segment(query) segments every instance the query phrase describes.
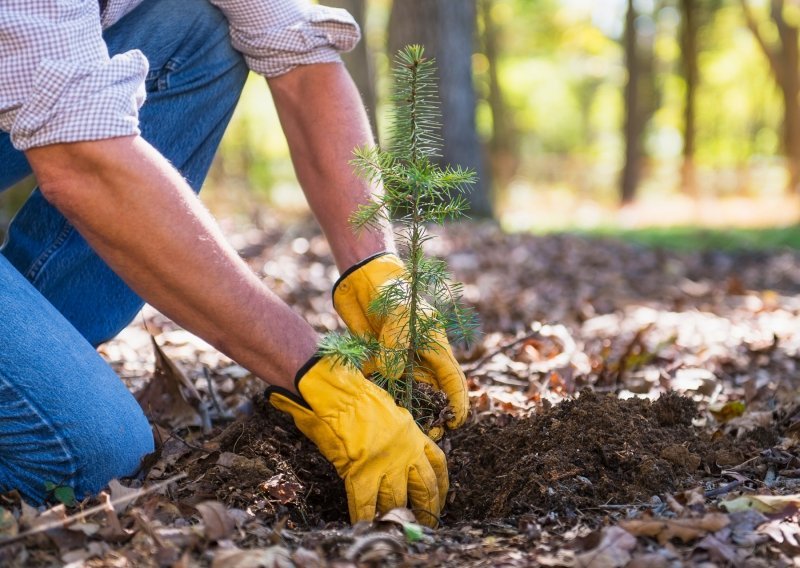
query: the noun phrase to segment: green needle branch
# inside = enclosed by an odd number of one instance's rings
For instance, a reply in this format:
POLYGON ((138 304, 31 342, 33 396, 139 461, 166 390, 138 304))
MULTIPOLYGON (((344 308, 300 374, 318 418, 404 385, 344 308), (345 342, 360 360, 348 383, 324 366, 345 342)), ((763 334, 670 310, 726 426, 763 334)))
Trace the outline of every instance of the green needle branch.
POLYGON ((370 314, 383 318, 403 313, 401 329, 394 330, 399 340, 395 348, 380 344, 375 337, 354 335, 350 333, 326 335, 319 350, 359 369, 369 360, 379 361, 384 374, 371 377, 413 414, 419 406, 414 387, 415 373, 420 372, 417 354, 436 347, 442 330, 454 341, 468 342, 474 337, 477 324, 474 314, 460 303, 461 285, 452 282, 446 262, 425 256, 424 244, 434 237, 427 230, 427 226, 465 217, 468 205, 465 195, 475 181, 475 172, 458 167, 440 167, 435 160, 440 154, 441 144, 434 61, 424 56, 424 47, 413 45, 399 51, 395 61, 389 148, 363 147, 355 149, 353 164, 358 174, 365 179, 382 185, 384 192, 356 211, 350 221, 356 231, 387 221, 393 221, 399 251, 404 263, 404 274, 381 288, 369 308, 370 314))

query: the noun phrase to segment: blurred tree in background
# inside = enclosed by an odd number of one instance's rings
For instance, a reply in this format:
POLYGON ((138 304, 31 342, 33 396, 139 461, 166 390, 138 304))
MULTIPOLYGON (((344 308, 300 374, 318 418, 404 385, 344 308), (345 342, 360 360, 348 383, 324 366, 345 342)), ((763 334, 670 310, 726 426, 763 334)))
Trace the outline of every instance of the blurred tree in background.
MULTIPOLYGON (((771 210, 789 210, 788 203, 800 204, 800 3, 781 0, 382 0, 329 0, 330 4, 350 10, 362 25, 364 40, 345 60, 362 95, 378 138, 385 136, 390 60, 397 47, 419 41, 438 61, 444 138, 443 161, 477 169, 482 187, 473 194, 472 216, 497 215, 509 228, 600 221, 588 202, 608 210, 622 202, 672 204, 678 212, 710 200, 769 199, 771 210), (563 217, 548 219, 544 213, 560 207, 563 217)), ((253 198, 283 207, 304 207, 276 116, 263 80, 252 76, 221 147, 208 184, 212 207, 227 213, 246 209, 253 198)), ((0 196, 0 228, 14 211, 25 189, 0 196)), ((653 218, 658 222, 669 215, 659 209, 653 218)))

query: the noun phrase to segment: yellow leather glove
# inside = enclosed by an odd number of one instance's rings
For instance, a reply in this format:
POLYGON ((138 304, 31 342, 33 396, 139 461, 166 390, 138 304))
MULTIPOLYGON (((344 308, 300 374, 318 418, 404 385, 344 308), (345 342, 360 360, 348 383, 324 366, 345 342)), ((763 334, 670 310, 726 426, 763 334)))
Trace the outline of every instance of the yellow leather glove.
POLYGON ((439 447, 419 429, 408 411, 397 406, 388 393, 368 380, 358 371, 338 363, 331 357, 314 357, 297 373, 296 384, 301 397, 279 387, 270 387, 266 393, 272 405, 292 416, 296 425, 334 466, 345 484, 351 521, 372 521, 376 512, 386 512, 394 508, 409 506, 423 525, 435 526, 449 487, 446 459, 439 447))
MULTIPOLYGON (((368 313, 370 304, 382 287, 392 280, 402 277, 404 265, 401 259, 390 253, 381 253, 364 260, 345 271, 334 286, 333 293, 334 307, 351 332, 359 335, 372 334, 384 345, 390 348, 397 347, 404 339, 407 326, 408 314, 403 312, 393 316, 383 317, 368 313)), ((448 428, 457 428, 465 422, 469 411, 469 402, 465 376, 454 356, 444 332, 438 332, 433 339, 438 347, 417 352, 420 363, 420 372, 415 375, 416 380, 427 383, 436 389, 444 392, 449 401, 453 416, 447 423, 448 428)), ((443 435, 443 427, 434 427, 428 434, 434 441, 443 435)), ((396 378, 378 360, 376 369, 388 378, 396 378)), ((423 309, 433 309, 429 306, 423 309)))

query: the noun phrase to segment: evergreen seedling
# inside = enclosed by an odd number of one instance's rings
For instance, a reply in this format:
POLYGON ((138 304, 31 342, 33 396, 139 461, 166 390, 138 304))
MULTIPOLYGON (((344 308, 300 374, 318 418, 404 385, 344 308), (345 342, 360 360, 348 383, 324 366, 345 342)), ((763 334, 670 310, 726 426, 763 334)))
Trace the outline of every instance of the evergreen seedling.
POLYGON ((441 167, 436 162, 441 145, 434 62, 424 56, 424 48, 413 44, 398 52, 395 61, 389 148, 363 147, 355 149, 353 164, 361 178, 382 184, 383 192, 352 215, 351 222, 356 231, 388 221, 393 222, 400 255, 404 262, 404 275, 382 287, 369 308, 370 313, 381 318, 395 318, 402 313, 400 328, 393 330, 396 345, 390 346, 374 337, 349 334, 329 334, 322 341, 320 350, 362 370, 371 360, 380 371, 372 374, 373 380, 388 391, 398 403, 411 411, 423 428, 438 417, 419 416, 419 411, 431 405, 417 399, 414 377, 424 370, 415 354, 437 348, 445 332, 452 341, 470 342, 477 326, 473 312, 460 304, 461 285, 452 282, 445 261, 425 256, 423 247, 433 236, 427 231, 427 226, 465 217, 468 204, 464 195, 475 181, 475 172, 456 166, 441 167))

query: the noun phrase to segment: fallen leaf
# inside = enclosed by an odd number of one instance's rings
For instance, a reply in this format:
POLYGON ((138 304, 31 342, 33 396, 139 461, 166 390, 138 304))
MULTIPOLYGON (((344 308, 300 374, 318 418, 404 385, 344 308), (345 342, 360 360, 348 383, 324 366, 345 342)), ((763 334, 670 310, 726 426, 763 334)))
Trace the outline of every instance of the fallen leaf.
POLYGON ((707 550, 711 559, 722 564, 729 565, 733 565, 737 559, 736 550, 734 546, 728 542, 731 532, 728 527, 714 534, 707 535, 695 546, 707 550))
POLYGON ((265 490, 274 498, 284 505, 295 501, 297 497, 298 492, 303 489, 302 485, 293 481, 286 480, 283 474, 277 474, 259 486, 260 489, 265 490))
POLYGON ((211 567, 214 568, 292 568, 293 564, 289 552, 286 548, 279 546, 274 546, 264 549, 252 549, 248 550, 232 549, 234 550, 227 549, 216 552, 211 567))
POLYGON ((710 405, 708 409, 717 421, 722 424, 726 423, 733 419, 743 415, 746 407, 745 403, 742 401, 729 401, 723 404, 717 403, 719 404, 710 405))
POLYGON ((195 426, 202 425, 205 430, 210 427, 205 409, 199 393, 192 383, 169 357, 164 352, 151 335, 151 340, 155 356, 155 365, 154 374, 147 384, 136 396, 137 400, 147 416, 155 422, 165 422, 174 428, 191 425, 195 426))
POLYGON ((0 506, 0 537, 5 538, 14 536, 18 534, 19 529, 17 521, 12 512, 0 506))
POLYGON ((773 411, 751 411, 737 418, 733 418, 726 423, 726 431, 736 431, 738 436, 741 436, 760 427, 768 427, 774 423, 773 411))
POLYGON ((766 514, 777 514, 786 511, 797 510, 800 506, 800 494, 794 494, 792 495, 779 496, 767 495, 745 495, 732 499, 721 502, 719 506, 731 513, 753 509, 766 514))
POLYGON ((296 550, 292 555, 291 558, 297 568, 322 568, 328 564, 325 562, 315 550, 301 547, 296 550))
POLYGON ((575 559, 575 567, 580 568, 618 568, 626 565, 631 559, 631 551, 636 547, 636 538, 626 530, 617 526, 603 528, 599 544, 594 549, 577 555, 575 559))
POLYGON ((217 501, 206 501, 197 504, 195 506, 202 516, 204 527, 204 533, 207 539, 213 541, 223 540, 231 535, 235 528, 235 520, 229 515, 225 506, 221 503, 217 501))
POLYGON ((135 500, 124 499, 141 491, 135 488, 130 488, 123 485, 116 479, 112 479, 108 484, 111 498, 115 510, 117 514, 122 514, 135 500), (117 502, 121 500, 124 502, 117 502))
POLYGON ((785 542, 794 547, 800 547, 800 526, 795 522, 791 522, 783 520, 774 520, 758 528, 758 533, 767 535, 773 540, 781 544, 785 542))
POLYGON ((406 523, 412 523, 416 522, 416 518, 413 512, 406 508, 398 507, 400 508, 395 508, 382 515, 379 520, 385 522, 393 523, 401 526, 406 523))
POLYGON ((729 526, 732 532, 732 541, 740 546, 752 547, 764 540, 764 537, 756 532, 756 528, 769 520, 761 513, 753 509, 748 510, 730 514, 729 516, 731 523, 729 526))
POLYGON ((644 536, 655 537, 662 546, 674 538, 678 538, 685 543, 702 537, 706 534, 716 532, 728 525, 730 521, 727 515, 720 513, 709 513, 700 518, 676 519, 657 519, 620 521, 619 526, 636 536, 644 536))
POLYGON ((52 497, 61 503, 68 507, 73 507, 76 503, 74 490, 70 487, 65 485, 57 485, 51 482, 45 482, 45 488, 48 493, 52 494, 52 497))

